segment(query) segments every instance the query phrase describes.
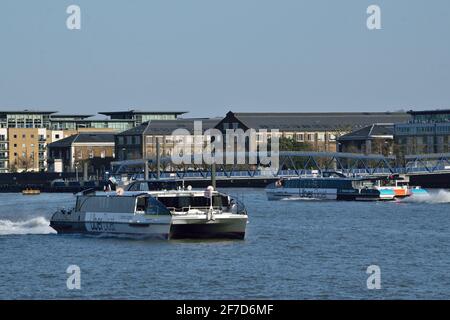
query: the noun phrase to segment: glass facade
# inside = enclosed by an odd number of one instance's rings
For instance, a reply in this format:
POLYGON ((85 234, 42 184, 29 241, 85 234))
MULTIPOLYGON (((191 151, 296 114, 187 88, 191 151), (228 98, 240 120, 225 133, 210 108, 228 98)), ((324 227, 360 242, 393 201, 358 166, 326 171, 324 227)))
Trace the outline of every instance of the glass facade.
POLYGON ((444 111, 416 112, 418 113, 412 112, 413 118, 409 123, 395 124, 395 139, 397 151, 397 156, 424 154, 437 153, 446 153, 450 152, 450 110, 448 111, 444 111))
POLYGON ((45 113, 8 113, 4 112, 0 114, 0 128, 43 128, 49 126, 49 114, 45 113))
POLYGON ((80 121, 70 120, 55 120, 51 119, 51 129, 56 130, 76 130, 82 128, 108 129, 112 129, 121 132, 130 129, 134 127, 134 121, 123 121, 101 120, 84 120, 80 121))

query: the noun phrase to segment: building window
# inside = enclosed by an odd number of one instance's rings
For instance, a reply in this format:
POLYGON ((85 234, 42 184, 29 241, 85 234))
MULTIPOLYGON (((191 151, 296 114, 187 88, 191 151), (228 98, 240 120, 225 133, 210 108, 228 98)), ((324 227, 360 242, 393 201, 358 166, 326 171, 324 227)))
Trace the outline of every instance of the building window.
POLYGON ((55 134, 55 139, 59 139, 60 137, 60 135, 59 134, 55 134))
POLYGON ((16 138, 17 138, 17 134, 14 134, 13 137, 16 138))
POLYGON ((14 144, 14 148, 18 147, 17 146, 17 144, 14 144))
POLYGON ((22 134, 22 139, 25 139, 26 137, 26 135, 24 134, 22 134))

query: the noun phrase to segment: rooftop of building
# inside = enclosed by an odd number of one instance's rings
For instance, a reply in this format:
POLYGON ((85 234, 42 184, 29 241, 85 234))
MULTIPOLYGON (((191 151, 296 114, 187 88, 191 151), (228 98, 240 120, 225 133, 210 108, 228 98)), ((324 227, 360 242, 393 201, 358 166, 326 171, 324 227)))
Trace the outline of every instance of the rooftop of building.
POLYGON ((406 122, 410 120, 411 116, 405 112, 325 112, 321 113, 317 112, 311 113, 250 113, 232 112, 227 115, 232 115, 246 126, 257 130, 262 129, 277 129, 281 131, 313 131, 354 130, 377 123, 387 123, 406 122))
POLYGON ((60 114, 56 113, 58 114, 52 114, 50 119, 72 119, 77 120, 89 118, 94 116, 95 115, 87 114, 60 114))
POLYGON ((51 111, 33 110, 25 109, 23 110, 0 110, 0 114, 39 114, 48 115, 56 113, 56 111, 51 111))
POLYGON ((80 132, 80 133, 67 137, 49 144, 48 145, 49 148, 60 147, 58 148, 65 147, 69 147, 76 143, 93 143, 91 144, 100 143, 114 143, 114 133, 92 132, 80 132))
POLYGON ((181 115, 187 113, 187 111, 173 111, 167 110, 163 111, 163 110, 148 111, 138 110, 133 109, 131 110, 119 111, 99 112, 98 113, 100 114, 109 116, 114 115, 136 115, 134 114, 141 115, 159 115, 164 114, 177 115, 181 115))
POLYGON ((436 109, 434 110, 421 110, 417 111, 411 110, 407 113, 413 116, 418 115, 429 115, 446 114, 450 114, 450 109, 436 109))
POLYGON ((394 133, 394 123, 377 123, 349 133, 341 136, 337 138, 338 141, 361 140, 367 140, 376 138, 380 138, 393 137, 394 133))
POLYGON ((202 127, 203 131, 209 129, 214 128, 223 118, 180 118, 175 120, 153 120, 146 122, 141 125, 120 133, 117 135, 140 135, 144 134, 149 135, 171 135, 174 130, 181 129, 185 129, 192 133, 193 133, 194 129, 194 122, 197 121, 201 122, 202 127))

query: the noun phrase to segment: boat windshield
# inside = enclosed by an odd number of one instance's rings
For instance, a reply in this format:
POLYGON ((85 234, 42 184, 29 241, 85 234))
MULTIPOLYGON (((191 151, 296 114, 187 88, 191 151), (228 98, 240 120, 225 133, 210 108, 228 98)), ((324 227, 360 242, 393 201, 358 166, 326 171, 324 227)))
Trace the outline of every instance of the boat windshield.
POLYGON ((137 213, 141 213, 149 215, 170 215, 170 211, 168 210, 166 206, 156 199, 151 197, 138 197, 136 203, 136 211, 137 213))
MULTIPOLYGON (((169 209, 174 209, 178 211, 187 211, 194 208, 201 209, 205 209, 210 208, 211 204, 211 199, 203 196, 179 195, 171 197, 164 196, 156 198, 169 209)), ((214 209, 222 210, 224 208, 229 206, 229 198, 224 195, 213 195, 212 200, 212 205, 214 209)))
POLYGON ((176 181, 136 181, 134 182, 128 186, 127 191, 148 191, 169 190, 177 190, 180 185, 181 184, 176 181))
POLYGON ((356 189, 370 189, 375 187, 375 185, 374 181, 368 180, 356 180, 352 182, 353 187, 356 189))

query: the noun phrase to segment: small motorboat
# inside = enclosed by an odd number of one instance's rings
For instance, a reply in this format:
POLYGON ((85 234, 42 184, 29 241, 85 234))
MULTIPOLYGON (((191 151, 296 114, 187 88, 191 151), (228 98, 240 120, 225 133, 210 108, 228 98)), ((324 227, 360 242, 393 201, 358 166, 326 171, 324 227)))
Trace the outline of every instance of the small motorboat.
POLYGON ((23 190, 22 189, 22 194, 25 195, 38 195, 40 194, 40 190, 39 189, 27 188, 23 190))

